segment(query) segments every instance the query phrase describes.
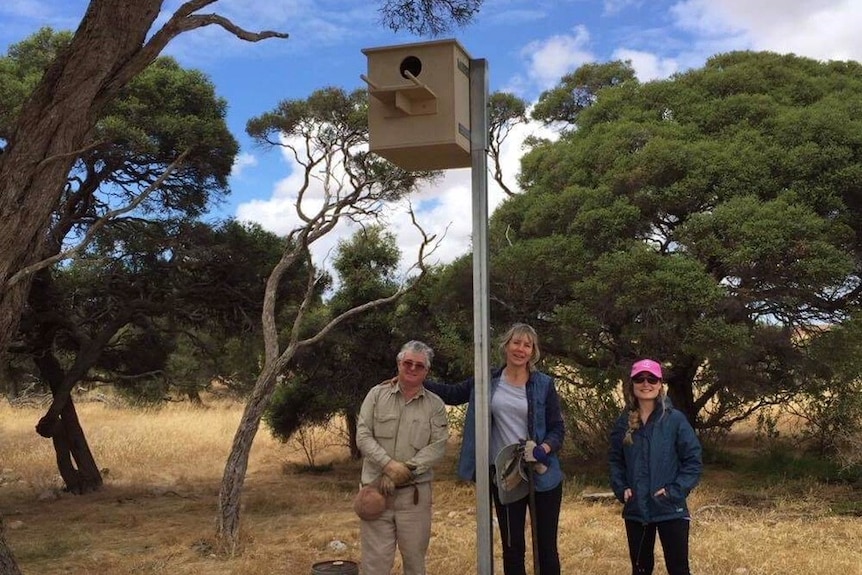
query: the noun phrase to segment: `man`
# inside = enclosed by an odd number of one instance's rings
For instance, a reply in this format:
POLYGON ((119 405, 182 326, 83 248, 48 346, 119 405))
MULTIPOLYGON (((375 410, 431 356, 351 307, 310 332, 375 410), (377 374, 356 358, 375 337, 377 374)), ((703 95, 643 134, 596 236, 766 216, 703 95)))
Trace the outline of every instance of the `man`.
POLYGON ((374 483, 387 498, 386 510, 375 520, 361 520, 360 532, 363 575, 389 575, 393 566, 396 546, 400 551, 405 575, 425 575, 425 558, 431 534, 432 466, 443 457, 449 434, 447 414, 443 400, 423 387, 433 356, 433 350, 421 341, 410 341, 403 346, 397 356, 398 376, 372 388, 363 402, 357 424, 357 444, 364 457, 361 475, 362 485, 374 483))

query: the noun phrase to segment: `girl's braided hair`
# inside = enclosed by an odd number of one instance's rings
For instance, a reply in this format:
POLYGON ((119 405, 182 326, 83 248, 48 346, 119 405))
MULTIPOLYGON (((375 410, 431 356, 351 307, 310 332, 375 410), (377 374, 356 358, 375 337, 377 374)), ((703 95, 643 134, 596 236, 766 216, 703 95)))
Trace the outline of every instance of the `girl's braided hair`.
MULTIPOLYGON (((638 408, 638 401, 633 392, 633 382, 631 377, 626 384, 625 388, 628 401, 628 426, 623 441, 624 445, 633 445, 633 433, 643 425, 640 416, 638 408)), ((661 410, 660 418, 664 416, 669 407, 666 390, 662 380, 660 380, 662 386, 657 401, 657 409, 661 410)))
POLYGON ((628 426, 623 441, 624 445, 633 445, 633 438, 632 436, 635 431, 640 428, 641 424, 640 415, 636 407, 630 410, 628 416, 628 426))

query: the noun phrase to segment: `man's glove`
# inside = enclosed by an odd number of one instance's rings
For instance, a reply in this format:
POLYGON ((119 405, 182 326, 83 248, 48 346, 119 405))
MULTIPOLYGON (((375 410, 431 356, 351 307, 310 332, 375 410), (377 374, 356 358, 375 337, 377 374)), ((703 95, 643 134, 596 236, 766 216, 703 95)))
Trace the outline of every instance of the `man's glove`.
POLYGON ((395 490, 395 484, 392 479, 385 475, 382 475, 379 479, 378 490, 381 494, 385 496, 389 496, 393 494, 395 490))
POLYGON ((392 459, 383 469, 384 475, 392 480, 396 486, 405 484, 411 481, 413 477, 410 469, 402 462, 392 459))

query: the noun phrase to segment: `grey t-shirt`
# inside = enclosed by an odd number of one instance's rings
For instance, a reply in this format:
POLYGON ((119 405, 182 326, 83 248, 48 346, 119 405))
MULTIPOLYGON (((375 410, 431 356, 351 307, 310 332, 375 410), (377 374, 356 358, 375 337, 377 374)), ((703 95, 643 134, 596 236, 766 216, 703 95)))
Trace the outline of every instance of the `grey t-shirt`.
POLYGON ((502 379, 493 394, 490 406, 492 418, 489 452, 490 464, 494 463, 496 456, 503 447, 527 438, 528 427, 527 422, 528 407, 525 386, 514 386, 502 379))

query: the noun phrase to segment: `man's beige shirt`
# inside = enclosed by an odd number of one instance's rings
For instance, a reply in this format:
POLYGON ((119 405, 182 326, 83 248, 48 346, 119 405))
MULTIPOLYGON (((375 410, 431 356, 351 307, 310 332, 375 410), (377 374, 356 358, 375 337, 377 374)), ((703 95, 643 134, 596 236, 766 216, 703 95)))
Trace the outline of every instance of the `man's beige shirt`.
POLYGON ((363 402, 357 425, 357 445, 364 457, 361 478, 363 484, 371 483, 381 475, 383 467, 393 459, 403 462, 414 469, 414 481, 418 483, 432 480, 432 466, 442 459, 449 435, 447 414, 444 402, 435 394, 423 388, 412 398, 406 401, 397 383, 385 383, 370 389, 363 402))

